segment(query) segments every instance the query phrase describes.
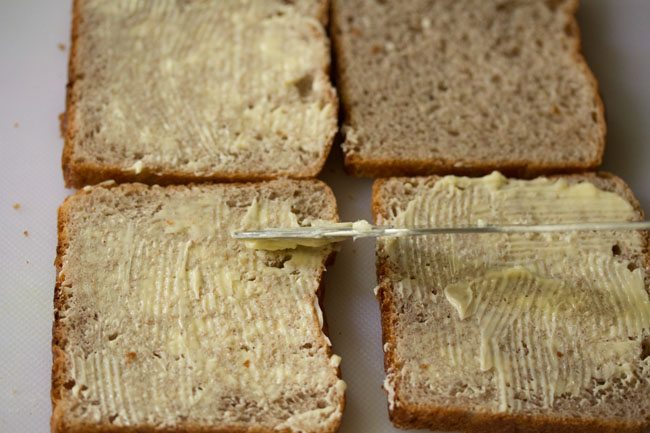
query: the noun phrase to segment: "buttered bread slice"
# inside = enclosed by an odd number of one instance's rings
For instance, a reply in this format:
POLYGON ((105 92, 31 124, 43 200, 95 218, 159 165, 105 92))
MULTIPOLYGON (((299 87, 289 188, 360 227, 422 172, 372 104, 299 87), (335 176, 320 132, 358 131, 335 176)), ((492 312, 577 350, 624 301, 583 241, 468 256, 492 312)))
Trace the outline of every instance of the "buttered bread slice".
MULTIPOLYGON (((386 239, 378 241, 378 297, 381 303, 386 373, 385 388, 388 394, 390 418, 399 427, 490 432, 641 432, 650 422, 650 319, 648 240, 644 232, 628 231, 527 234, 459 234, 386 239)), ((372 205, 377 223, 400 226, 455 226, 485 224, 525 224, 575 222, 631 221, 641 219, 643 213, 628 187, 620 179, 608 174, 589 174, 537 179, 529 181, 508 179, 496 172, 483 178, 448 177, 394 178, 375 182, 372 205)))
POLYGON ((53 336, 52 429, 56 433, 90 431, 132 432, 136 431, 195 432, 334 432, 339 426, 344 403, 344 383, 339 377, 339 357, 331 353, 329 340, 323 332, 323 320, 318 298, 325 262, 332 252, 331 246, 275 251, 258 251, 230 238, 231 230, 278 226, 300 226, 312 220, 337 221, 336 201, 330 189, 320 181, 277 181, 267 183, 163 187, 138 184, 106 185, 87 188, 67 199, 59 210, 59 238, 53 336))
POLYGON ((337 97, 329 78, 330 50, 324 27, 327 15, 327 0, 178 1, 174 0, 137 1, 129 0, 74 0, 63 159, 63 169, 67 186, 79 187, 109 179, 164 184, 211 180, 256 180, 282 177, 303 178, 316 176, 323 166, 337 128, 337 97))

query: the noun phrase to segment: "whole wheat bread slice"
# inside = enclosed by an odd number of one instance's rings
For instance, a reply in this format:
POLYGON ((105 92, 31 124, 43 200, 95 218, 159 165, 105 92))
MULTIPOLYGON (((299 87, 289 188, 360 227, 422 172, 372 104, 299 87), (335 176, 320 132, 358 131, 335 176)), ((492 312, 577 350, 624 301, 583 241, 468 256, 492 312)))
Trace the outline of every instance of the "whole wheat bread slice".
POLYGON ((142 184, 104 185, 88 187, 68 198, 59 210, 59 242, 56 262, 55 319, 53 328, 52 431, 57 433, 78 432, 333 432, 338 429, 344 404, 344 383, 339 377, 339 357, 331 353, 318 300, 326 260, 333 254, 330 246, 268 252, 252 249, 230 237, 231 230, 269 225, 296 226, 314 219, 338 221, 336 203, 331 190, 321 182, 280 180, 266 183, 151 187, 142 184))
POLYGON ((376 0, 334 0, 331 32, 336 55, 337 82, 345 115, 345 165, 355 175, 377 177, 400 175, 449 174, 477 175, 496 170, 522 177, 558 172, 584 171, 601 165, 606 130, 603 107, 597 91, 597 84, 580 52, 579 30, 574 16, 578 0, 416 0, 398 3, 376 0))
POLYGON ((109 179, 164 184, 210 180, 225 181, 270 179, 280 177, 306 178, 316 176, 322 168, 337 129, 337 97, 329 79, 329 42, 323 27, 327 17, 327 0, 302 0, 294 3, 277 0, 229 1, 221 2, 161 0, 153 2, 74 0, 63 158, 64 177, 67 185, 77 187, 109 179))
MULTIPOLYGON (((388 393, 390 418, 397 427, 448 431, 501 432, 641 432, 650 425, 650 300, 650 258, 647 233, 639 232, 586 232, 558 234, 496 235, 443 235, 378 241, 377 253, 378 297, 380 303, 387 378, 384 387, 388 393), (520 276, 516 285, 508 286, 505 279, 489 280, 496 270, 520 276), (634 282, 635 296, 625 301, 623 288, 634 282), (458 308, 459 293, 468 293, 464 310, 458 308), (542 281, 547 289, 534 292, 532 281, 542 281), (477 281, 488 281, 495 285, 482 292, 477 281), (492 307, 492 322, 483 321, 492 307), (615 277, 614 285, 605 287, 615 277)), ((613 175, 597 173, 522 182, 526 189, 541 183, 581 193, 570 198, 546 190, 544 198, 539 193, 521 193, 504 202, 494 198, 513 182, 495 175, 488 176, 496 183, 480 188, 466 178, 442 177, 393 178, 375 181, 373 192, 373 212, 378 224, 474 225, 482 223, 528 223, 614 219, 638 220, 644 215, 627 184, 613 175), (580 209, 593 198, 590 184, 617 195, 606 195, 617 202, 587 215, 580 209), (522 204, 525 194, 534 201, 522 204)))

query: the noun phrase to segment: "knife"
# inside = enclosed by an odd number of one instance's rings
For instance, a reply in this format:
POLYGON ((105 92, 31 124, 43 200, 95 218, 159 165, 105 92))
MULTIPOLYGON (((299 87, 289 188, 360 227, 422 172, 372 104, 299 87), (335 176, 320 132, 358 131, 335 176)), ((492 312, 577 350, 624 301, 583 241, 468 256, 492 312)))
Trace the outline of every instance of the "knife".
POLYGON ((483 224, 472 226, 440 227, 412 227, 408 228, 371 225, 364 221, 353 223, 338 223, 322 227, 317 226, 284 228, 269 228, 258 230, 252 230, 234 231, 231 237, 243 240, 284 240, 315 239, 328 240, 336 242, 351 238, 382 237, 417 236, 427 235, 468 233, 473 234, 504 233, 540 233, 618 230, 650 230, 650 221, 643 221, 623 222, 619 221, 607 222, 572 223, 550 224, 540 224, 528 225, 524 224, 508 225, 497 225, 483 224))

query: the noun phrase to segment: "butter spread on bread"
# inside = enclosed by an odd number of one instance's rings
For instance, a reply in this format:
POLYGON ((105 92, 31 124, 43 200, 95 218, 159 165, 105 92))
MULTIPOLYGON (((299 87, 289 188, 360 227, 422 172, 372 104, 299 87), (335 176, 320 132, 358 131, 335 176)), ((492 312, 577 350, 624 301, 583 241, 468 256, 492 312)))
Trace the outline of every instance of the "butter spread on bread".
MULTIPOLYGON (((643 231, 580 232, 505 234, 462 234, 380 239, 378 243, 379 289, 387 348, 387 387, 393 419, 403 426, 417 427, 441 412, 485 413, 480 422, 496 421, 500 412, 524 431, 534 425, 526 416, 556 417, 559 426, 567 417, 578 421, 588 418, 598 425, 617 425, 622 429, 643 424, 644 394, 650 387, 650 360, 647 347, 650 324, 650 302, 647 290, 647 238, 643 231), (618 402, 621 395, 631 402, 626 406, 618 402), (422 413, 416 407, 432 408, 422 413)), ((602 175, 582 175, 537 179, 530 181, 508 179, 497 173, 480 178, 453 177, 397 178, 377 182, 375 189, 375 212, 379 223, 401 226, 459 226, 475 224, 479 219, 488 224, 527 224, 639 220, 638 205, 619 179, 602 175)), ((431 426, 443 429, 444 423, 431 426)))
POLYGON ((116 429, 165 427, 182 430, 188 425, 215 430, 230 430, 330 432, 338 428, 343 407, 345 383, 338 377, 339 357, 331 353, 329 340, 322 330, 323 320, 317 295, 325 261, 332 251, 329 246, 278 252, 251 250, 230 237, 231 230, 244 228, 252 219, 264 224, 292 227, 311 217, 336 222, 336 206, 331 191, 319 181, 279 181, 269 183, 162 187, 134 184, 91 187, 69 198, 61 208, 57 290, 55 300, 53 395, 54 406, 52 424, 55 432, 66 432, 70 426, 99 425, 116 429))

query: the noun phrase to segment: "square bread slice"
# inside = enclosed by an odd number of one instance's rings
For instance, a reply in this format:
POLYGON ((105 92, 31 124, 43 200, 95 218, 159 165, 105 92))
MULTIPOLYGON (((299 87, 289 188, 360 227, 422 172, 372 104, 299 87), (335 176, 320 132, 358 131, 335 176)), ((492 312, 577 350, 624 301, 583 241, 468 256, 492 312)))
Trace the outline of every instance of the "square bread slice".
POLYGON ((331 353, 329 340, 322 330, 323 320, 318 300, 325 263, 333 250, 327 247, 274 251, 255 250, 230 237, 231 230, 269 226, 299 226, 313 219, 337 221, 336 201, 330 189, 320 181, 297 181, 279 180, 266 183, 159 187, 140 184, 88 187, 67 199, 59 210, 59 244, 56 262, 55 319, 53 328, 52 429, 54 433, 85 432, 334 432, 339 428, 344 402, 345 383, 339 378, 339 357, 331 353))
MULTIPOLYGON (((384 239, 377 242, 378 297, 381 307, 386 373, 385 389, 388 393, 390 418, 396 426, 447 431, 502 432, 640 432, 650 425, 650 265, 647 234, 635 231, 540 233, 536 234, 463 234, 384 239)), ((509 180, 496 172, 483 178, 447 177, 393 178, 374 182, 373 210, 377 223, 401 226, 444 226, 638 220, 644 217, 637 201, 623 181, 609 174, 588 174, 531 180, 509 180)))
POLYGON ((337 97, 329 78, 330 48, 326 32, 327 0, 302 0, 294 2, 279 0, 224 1, 168 0, 144 1, 120 0, 74 0, 63 158, 64 177, 67 185, 77 187, 110 179, 162 184, 202 181, 260 180, 281 177, 304 178, 316 176, 322 168, 337 130, 337 97))
POLYGON ((381 177, 399 175, 445 174, 479 175, 496 170, 522 177, 559 172, 585 171, 601 164, 606 131, 603 107, 597 89, 597 84, 580 52, 579 30, 574 16, 578 0, 415 0, 398 3, 374 0, 334 0, 331 32, 336 54, 337 78, 345 119, 345 165, 351 173, 362 176, 381 177))

